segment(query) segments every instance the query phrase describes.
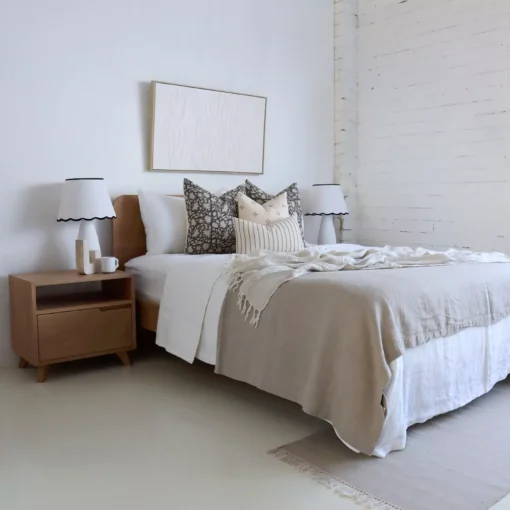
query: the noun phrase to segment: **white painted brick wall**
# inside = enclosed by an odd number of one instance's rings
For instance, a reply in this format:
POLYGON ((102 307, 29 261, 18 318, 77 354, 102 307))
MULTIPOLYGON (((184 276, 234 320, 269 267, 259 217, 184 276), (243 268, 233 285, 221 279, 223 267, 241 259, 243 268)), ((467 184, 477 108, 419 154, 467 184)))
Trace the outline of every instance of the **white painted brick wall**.
POLYGON ((350 212, 349 216, 344 217, 344 230, 341 239, 346 242, 353 241, 356 230, 356 220, 357 200, 356 179, 358 159, 357 148, 358 144, 357 111, 358 104, 357 65, 357 48, 358 0, 335 0, 335 164, 334 177, 336 182, 341 184, 350 212))
MULTIPOLYGON (((510 251, 510 0, 358 0, 359 25, 357 41, 358 101, 358 162, 353 179, 357 188, 357 213, 355 239, 365 244, 421 245, 439 248, 457 246, 475 249, 510 251)), ((341 48, 337 37, 337 56, 347 50, 341 48)), ((337 118, 337 134, 344 121, 337 118)), ((339 179, 343 184, 344 172, 340 168, 339 179)))

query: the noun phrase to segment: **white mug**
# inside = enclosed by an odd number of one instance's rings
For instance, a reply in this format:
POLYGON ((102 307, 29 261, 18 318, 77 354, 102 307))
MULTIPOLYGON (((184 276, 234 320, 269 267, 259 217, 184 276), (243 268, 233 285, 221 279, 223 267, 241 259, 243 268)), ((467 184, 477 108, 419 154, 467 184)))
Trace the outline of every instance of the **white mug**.
POLYGON ((119 262, 117 258, 113 257, 101 257, 100 262, 101 260, 101 269, 102 273, 114 273, 118 267, 119 266, 119 262))

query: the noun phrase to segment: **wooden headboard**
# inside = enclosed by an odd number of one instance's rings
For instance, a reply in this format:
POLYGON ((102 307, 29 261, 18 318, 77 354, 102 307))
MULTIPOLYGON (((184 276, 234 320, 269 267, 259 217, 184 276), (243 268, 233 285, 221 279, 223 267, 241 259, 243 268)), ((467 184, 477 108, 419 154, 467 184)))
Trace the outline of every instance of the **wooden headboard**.
MULTIPOLYGON (((124 269, 125 263, 134 258, 140 256, 145 255, 147 251, 146 242, 145 228, 142 221, 139 203, 138 195, 121 195, 114 200, 113 203, 116 214, 116 218, 112 220, 112 238, 113 256, 117 257, 119 261, 119 269, 124 269)), ((167 195, 169 196, 182 197, 182 195, 167 195)))
POLYGON ((123 269, 126 262, 136 257, 146 254, 146 240, 145 229, 142 220, 140 210, 138 195, 121 195, 115 199, 113 203, 116 214, 116 218, 112 220, 112 237, 113 255, 119 259, 119 269, 123 269))

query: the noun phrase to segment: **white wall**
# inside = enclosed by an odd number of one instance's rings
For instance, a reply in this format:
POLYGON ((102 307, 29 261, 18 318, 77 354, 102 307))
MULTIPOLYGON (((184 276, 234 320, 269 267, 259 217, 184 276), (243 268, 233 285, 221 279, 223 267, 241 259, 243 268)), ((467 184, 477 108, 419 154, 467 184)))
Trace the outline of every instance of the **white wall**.
POLYGON ((342 240, 346 242, 354 241, 356 236, 357 200, 358 137, 358 85, 357 81, 358 59, 358 0, 334 0, 335 69, 335 158, 334 177, 336 182, 341 184, 349 210, 349 215, 344 218, 342 240))
POLYGON ((510 2, 506 0, 359 0, 359 103, 359 161, 357 177, 359 207, 356 237, 360 242, 369 244, 422 245, 440 248, 455 246, 484 250, 510 251, 510 2))
MULTIPOLYGON (((99 0, 72 2, 67 0, 0 0, 0 169, 3 178, 0 190, 0 238, 2 242, 0 261, 0 365, 14 361, 9 347, 7 274, 12 273, 72 267, 76 225, 55 223, 61 183, 66 177, 101 176, 106 179, 112 196, 135 192, 141 186, 171 193, 180 191, 184 174, 146 173, 149 127, 149 83, 151 79, 264 95, 268 97, 265 175, 253 179, 256 184, 274 193, 297 179, 303 189, 315 182, 330 182, 333 166, 333 8, 331 0, 99 0)), ((190 178, 212 190, 237 185, 243 176, 193 174, 190 178)), ((102 236, 108 246, 107 231, 102 236)))

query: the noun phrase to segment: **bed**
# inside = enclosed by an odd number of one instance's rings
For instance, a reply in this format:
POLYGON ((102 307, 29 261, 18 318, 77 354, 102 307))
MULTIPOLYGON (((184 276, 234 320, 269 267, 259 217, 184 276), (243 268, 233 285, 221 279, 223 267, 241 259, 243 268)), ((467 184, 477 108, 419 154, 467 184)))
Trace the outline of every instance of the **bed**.
MULTIPOLYGON (((218 322, 221 318, 223 300, 226 292, 227 282, 218 275, 229 256, 219 255, 194 256, 176 255, 145 256, 145 234, 136 195, 123 195, 115 201, 116 219, 113 224, 113 250, 121 266, 133 272, 137 286, 138 322, 143 328, 158 332, 158 318, 162 313, 171 314, 166 324, 175 324, 175 330, 159 331, 162 346, 168 351, 191 362, 196 358, 212 365, 216 364, 218 357, 218 322), (163 294, 168 295, 171 302, 163 311, 159 309, 163 294), (187 338, 199 337, 196 348, 190 349, 187 338)), ((380 457, 405 447, 407 428, 414 424, 423 422, 437 415, 459 408, 487 392, 510 373, 510 318, 507 317, 491 325, 466 328, 455 334, 434 340, 408 351, 391 363, 389 381, 384 392, 384 424, 376 445, 371 454, 380 457)), ((270 391, 263 380, 253 383, 240 367, 240 372, 232 377, 253 384, 266 391, 270 391)), ((353 449, 357 449, 336 431, 341 440, 353 449)), ((300 402, 283 391, 279 396, 300 402)), ((303 405, 305 411, 325 419, 319 412, 311 412, 303 405)))

